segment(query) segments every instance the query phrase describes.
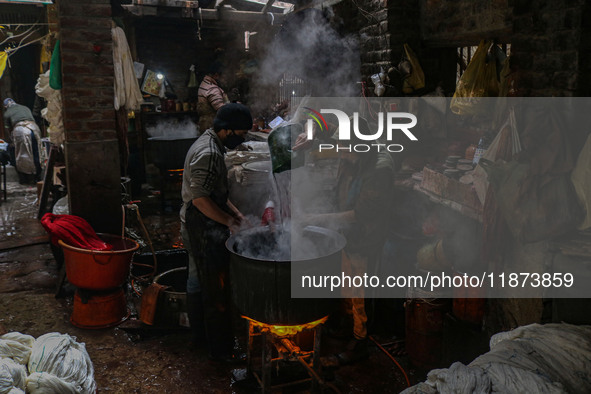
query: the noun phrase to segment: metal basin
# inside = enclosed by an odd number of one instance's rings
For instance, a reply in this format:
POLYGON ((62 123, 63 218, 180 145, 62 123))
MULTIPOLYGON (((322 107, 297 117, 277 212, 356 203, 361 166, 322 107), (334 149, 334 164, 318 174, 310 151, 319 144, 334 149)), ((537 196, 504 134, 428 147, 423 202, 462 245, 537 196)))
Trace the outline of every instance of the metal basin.
POLYGON ((182 169, 184 166, 184 161, 187 153, 192 144, 196 141, 197 137, 189 138, 180 138, 152 137, 148 139, 148 152, 150 160, 153 164, 161 170, 182 169))
POLYGON ((336 299, 291 298, 291 275, 292 265, 297 264, 297 270, 311 276, 330 267, 335 271, 340 270, 341 260, 341 251, 346 243, 343 236, 332 230, 316 227, 307 227, 302 235, 311 247, 306 247, 303 254, 296 251, 292 254, 290 250, 290 233, 285 233, 280 237, 273 235, 267 227, 257 227, 231 236, 225 244, 231 253, 230 270, 232 281, 232 298, 241 314, 263 323, 275 325, 299 325, 317 320, 330 314, 334 309, 336 299))
POLYGON ((181 326, 186 325, 182 316, 187 312, 187 304, 186 287, 188 272, 187 267, 178 267, 162 273, 154 278, 154 282, 169 287, 163 291, 163 295, 159 298, 156 313, 156 321, 159 326, 181 326))

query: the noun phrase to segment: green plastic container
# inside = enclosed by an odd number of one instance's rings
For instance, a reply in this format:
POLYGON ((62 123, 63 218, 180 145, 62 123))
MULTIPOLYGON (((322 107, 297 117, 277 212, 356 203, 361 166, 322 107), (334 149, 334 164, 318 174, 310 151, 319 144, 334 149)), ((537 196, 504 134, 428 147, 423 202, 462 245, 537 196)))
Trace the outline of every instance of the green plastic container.
POLYGON ((298 136, 304 132, 303 125, 295 123, 282 126, 275 129, 269 134, 268 141, 272 164, 272 169, 273 173, 278 173, 295 168, 302 167, 305 163, 305 152, 301 151, 293 151, 292 148, 294 146, 298 136))

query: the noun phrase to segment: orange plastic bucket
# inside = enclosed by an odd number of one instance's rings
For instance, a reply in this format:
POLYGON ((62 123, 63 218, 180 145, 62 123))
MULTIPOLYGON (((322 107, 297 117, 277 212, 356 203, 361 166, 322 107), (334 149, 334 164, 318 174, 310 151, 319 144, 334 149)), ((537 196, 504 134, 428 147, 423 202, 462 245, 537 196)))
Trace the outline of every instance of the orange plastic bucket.
POLYGON ((119 289, 113 292, 103 293, 94 292, 87 295, 88 299, 81 299, 80 290, 77 290, 74 296, 74 306, 70 321, 76 327, 88 329, 96 329, 112 327, 121 323, 129 316, 125 295, 123 289, 119 289))
POLYGON ((139 247, 138 243, 130 239, 108 234, 97 234, 102 240, 112 245, 114 249, 107 251, 98 251, 78 248, 67 244, 60 240, 59 243, 63 250, 66 269, 66 274, 69 282, 78 288, 94 290, 104 290, 116 288, 122 286, 125 282, 129 274, 131 261, 133 254, 139 247))

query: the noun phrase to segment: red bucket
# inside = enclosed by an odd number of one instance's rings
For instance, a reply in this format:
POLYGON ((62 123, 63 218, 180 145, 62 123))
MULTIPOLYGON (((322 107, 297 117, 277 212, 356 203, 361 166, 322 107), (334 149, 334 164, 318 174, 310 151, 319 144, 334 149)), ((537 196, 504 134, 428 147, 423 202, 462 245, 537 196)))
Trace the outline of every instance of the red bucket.
POLYGON ((104 290, 116 288, 122 286, 125 282, 129 274, 131 261, 133 254, 139 247, 138 243, 130 239, 108 234, 97 234, 102 240, 112 245, 114 249, 107 251, 102 251, 83 249, 69 245, 60 240, 59 243, 63 250, 66 269, 66 274, 69 282, 78 288, 94 290, 104 290))

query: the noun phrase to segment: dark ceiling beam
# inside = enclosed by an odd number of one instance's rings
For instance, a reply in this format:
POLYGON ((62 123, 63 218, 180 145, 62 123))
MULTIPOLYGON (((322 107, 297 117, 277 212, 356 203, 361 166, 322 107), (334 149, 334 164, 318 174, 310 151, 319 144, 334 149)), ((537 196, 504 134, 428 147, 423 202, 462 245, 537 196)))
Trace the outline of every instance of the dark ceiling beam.
POLYGON ((198 7, 198 1, 164 0, 136 0, 138 4, 132 5, 123 5, 124 8, 133 14, 139 16, 151 16, 182 17, 196 19, 201 19, 204 21, 237 22, 256 23, 264 23, 268 25, 273 21, 273 24, 280 24, 287 14, 273 13, 264 13, 253 11, 244 11, 234 10, 223 6, 216 9, 203 9, 198 7), (172 10, 174 12, 164 12, 172 10))
POLYGON ((296 1, 294 4, 294 8, 293 12, 298 12, 310 8, 316 8, 318 9, 330 7, 345 0, 313 0, 311 1, 296 1))

